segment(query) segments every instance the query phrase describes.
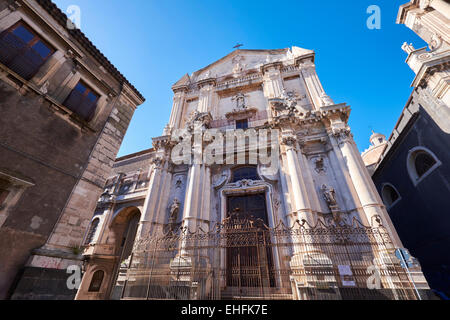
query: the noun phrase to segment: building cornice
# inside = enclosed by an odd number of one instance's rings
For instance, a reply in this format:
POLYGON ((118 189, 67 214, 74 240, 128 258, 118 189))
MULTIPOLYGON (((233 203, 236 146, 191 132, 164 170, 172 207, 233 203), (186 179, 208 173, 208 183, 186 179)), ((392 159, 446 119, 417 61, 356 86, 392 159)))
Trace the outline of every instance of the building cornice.
POLYGON ((22 0, 21 2, 28 7, 30 7, 29 1, 34 1, 37 3, 54 18, 57 23, 62 26, 69 35, 80 44, 83 49, 84 49, 106 69, 116 80, 129 86, 135 93, 138 98, 143 102, 146 101, 144 97, 102 53, 84 34, 80 29, 68 29, 68 18, 51 0, 22 0))

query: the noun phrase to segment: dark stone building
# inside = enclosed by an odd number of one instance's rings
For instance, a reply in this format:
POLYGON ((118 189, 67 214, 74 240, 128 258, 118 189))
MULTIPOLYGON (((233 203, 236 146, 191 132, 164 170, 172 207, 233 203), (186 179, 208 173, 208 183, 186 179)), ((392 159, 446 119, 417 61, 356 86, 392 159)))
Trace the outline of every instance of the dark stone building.
POLYGON ((81 265, 80 248, 98 199, 102 191, 123 138, 136 107, 144 102, 144 98, 88 39, 67 18, 50 0, 21 0, 17 1, 1 0, 0 5, 0 253, 0 299, 73 299, 77 289, 69 290, 67 284, 67 266, 81 265))
POLYGON ((413 83, 414 89, 387 143, 387 147, 383 152, 373 175, 373 179, 403 243, 420 262, 424 273, 431 288, 442 297, 450 297, 450 129, 450 47, 449 43, 450 35, 450 4, 444 1, 434 1, 428 2, 413 0, 401 7, 397 22, 403 23, 414 31, 429 44, 429 48, 415 49, 412 45, 404 44, 403 48, 408 54, 407 62, 417 75, 413 83))

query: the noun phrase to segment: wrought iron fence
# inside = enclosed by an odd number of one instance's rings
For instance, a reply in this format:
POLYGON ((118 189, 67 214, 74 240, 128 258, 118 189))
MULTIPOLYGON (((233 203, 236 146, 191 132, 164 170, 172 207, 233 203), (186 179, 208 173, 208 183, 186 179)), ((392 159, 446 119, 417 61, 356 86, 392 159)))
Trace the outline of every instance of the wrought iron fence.
POLYGON ((335 299, 418 299, 409 277, 394 254, 395 249, 387 231, 382 226, 375 228, 365 227, 356 222, 350 225, 326 225, 321 223, 313 227, 301 223, 289 228, 282 224, 270 229, 260 220, 241 220, 236 219, 226 221, 207 231, 199 229, 195 232, 182 229, 162 235, 148 237, 137 241, 128 265, 127 276, 122 292, 122 299, 278 299, 326 300, 335 299))

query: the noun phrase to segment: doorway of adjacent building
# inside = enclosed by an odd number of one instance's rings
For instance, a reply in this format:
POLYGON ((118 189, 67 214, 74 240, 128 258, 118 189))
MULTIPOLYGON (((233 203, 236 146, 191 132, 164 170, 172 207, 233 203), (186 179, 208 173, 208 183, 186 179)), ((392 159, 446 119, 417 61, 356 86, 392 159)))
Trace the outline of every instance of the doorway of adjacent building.
POLYGON ((265 193, 241 196, 229 196, 227 199, 227 215, 226 222, 227 228, 226 271, 226 285, 230 288, 253 288, 257 290, 275 286, 273 255, 268 230, 268 218, 265 193))
POLYGON ((116 250, 115 254, 118 259, 114 272, 113 283, 110 299, 115 300, 120 299, 126 277, 126 272, 130 262, 129 260, 131 255, 140 219, 140 213, 139 209, 133 207, 124 209, 116 218, 113 224, 112 229, 116 237, 116 250))

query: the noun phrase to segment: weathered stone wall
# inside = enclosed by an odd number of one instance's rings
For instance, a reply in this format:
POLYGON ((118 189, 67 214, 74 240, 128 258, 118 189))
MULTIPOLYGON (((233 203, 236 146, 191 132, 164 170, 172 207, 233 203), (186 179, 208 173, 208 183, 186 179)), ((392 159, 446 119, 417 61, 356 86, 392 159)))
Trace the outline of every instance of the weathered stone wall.
MULTIPOLYGON (((21 189, 7 205, 0 206, 0 299, 9 297, 14 293, 14 289, 27 288, 30 298, 49 298, 54 288, 51 277, 42 276, 41 271, 28 271, 36 268, 61 270, 56 274, 67 276, 65 269, 67 265, 80 263, 81 256, 74 254, 81 243, 95 207, 136 107, 143 102, 143 98, 84 36, 78 32, 66 29, 65 16, 48 0, 25 0, 21 1, 1 1, 0 6, 0 33, 22 20, 40 37, 44 39, 55 49, 54 53, 31 79, 25 80, 7 66, 0 63, 0 182, 21 189), (65 100, 80 79, 99 95, 94 118, 88 122, 82 120, 64 105, 65 100), (39 277, 42 281, 33 292, 31 283, 39 277), (47 285, 48 289, 44 295, 40 290, 47 285), (19 271, 26 267, 23 279, 19 271)), ((18 293, 17 297, 24 297, 18 293)))
POLYGON ((431 287, 444 292, 450 297, 450 259, 448 253, 450 249, 450 218, 447 213, 450 206, 450 201, 448 195, 450 191, 450 153, 447 147, 450 143, 450 136, 438 126, 426 111, 430 106, 419 105, 419 96, 413 95, 414 100, 409 106, 409 111, 415 115, 413 119, 409 119, 398 129, 399 133, 395 141, 372 177, 380 193, 386 183, 393 185, 399 193, 400 200, 388 209, 389 214, 403 242, 404 246, 408 248, 413 256, 417 258, 421 264, 424 273, 431 287), (415 186, 408 173, 407 162, 409 151, 416 147, 423 147, 433 152, 442 164, 415 186))
POLYGON ((14 209, 8 216, 1 228, 0 239, 0 296, 4 297, 11 281, 17 271, 26 261, 31 250, 44 244, 59 217, 72 189, 82 173, 82 169, 89 156, 89 151, 95 143, 95 134, 85 135, 62 119, 54 115, 45 103, 39 101, 39 97, 31 92, 24 96, 5 82, 0 81, 0 111, 2 115, 0 119, 0 135, 2 139, 0 143, 0 167, 4 170, 24 176, 34 182, 34 186, 26 190, 14 209))

